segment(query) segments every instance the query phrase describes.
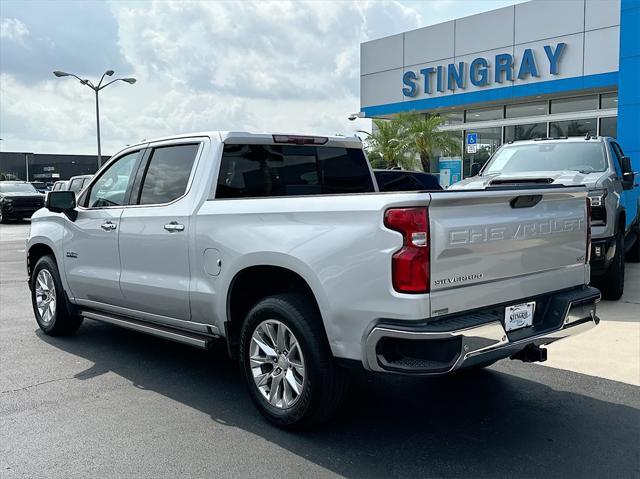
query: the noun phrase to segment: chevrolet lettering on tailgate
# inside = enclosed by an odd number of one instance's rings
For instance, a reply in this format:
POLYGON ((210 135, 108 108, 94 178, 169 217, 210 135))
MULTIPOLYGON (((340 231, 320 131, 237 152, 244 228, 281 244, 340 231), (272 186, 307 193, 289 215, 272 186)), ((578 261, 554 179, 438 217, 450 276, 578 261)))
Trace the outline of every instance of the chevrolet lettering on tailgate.
POLYGON ((498 226, 487 226, 456 229, 449 230, 449 245, 453 246, 505 240, 510 239, 525 239, 558 233, 563 233, 580 231, 585 229, 585 222, 583 218, 577 218, 559 219, 549 219, 544 221, 519 223, 510 227, 498 226))

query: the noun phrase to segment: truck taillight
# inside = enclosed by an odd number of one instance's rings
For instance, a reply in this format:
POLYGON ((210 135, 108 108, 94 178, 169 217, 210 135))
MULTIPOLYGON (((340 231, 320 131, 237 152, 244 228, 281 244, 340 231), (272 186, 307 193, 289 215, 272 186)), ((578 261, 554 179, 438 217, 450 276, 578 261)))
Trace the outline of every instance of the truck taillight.
POLYGON ((587 231, 586 252, 585 257, 585 263, 589 263, 591 255, 591 219, 592 211, 591 200, 587 196, 586 201, 586 207, 587 219, 586 221, 587 231))
POLYGON ((392 281, 395 290, 402 293, 429 293, 429 262, 430 258, 428 213, 426 207, 415 207, 413 208, 393 208, 386 211, 384 221, 385 227, 400 232, 403 236, 403 247, 392 255, 392 281))

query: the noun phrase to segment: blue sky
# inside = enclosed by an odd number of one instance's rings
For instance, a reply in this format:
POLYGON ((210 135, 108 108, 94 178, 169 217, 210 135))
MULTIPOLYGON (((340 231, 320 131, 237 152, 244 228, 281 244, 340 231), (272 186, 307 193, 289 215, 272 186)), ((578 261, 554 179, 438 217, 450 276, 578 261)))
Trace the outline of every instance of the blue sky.
POLYGON ((327 2, 252 2, 30 1, 1 0, 0 7, 0 139, 1 150, 70 153, 95 153, 95 109, 92 91, 69 78, 54 78, 51 71, 61 69, 95 80, 107 69, 115 69, 118 76, 134 76, 139 80, 134 86, 118 82, 101 93, 103 151, 110 155, 132 141, 177 133, 214 129, 348 134, 368 126, 368 120, 348 121, 346 115, 359 110, 359 42, 514 4, 519 0, 462 0, 327 2))

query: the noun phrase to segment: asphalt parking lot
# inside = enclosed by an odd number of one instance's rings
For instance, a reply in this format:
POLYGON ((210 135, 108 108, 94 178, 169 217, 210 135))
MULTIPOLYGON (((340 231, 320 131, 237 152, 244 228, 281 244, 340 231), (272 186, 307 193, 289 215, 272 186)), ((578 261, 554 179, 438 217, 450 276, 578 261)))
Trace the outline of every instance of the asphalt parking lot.
POLYGON ((85 321, 76 337, 54 338, 41 335, 32 314, 24 264, 24 243, 29 224, 0 225, 0 477, 335 477, 630 477, 640 477, 640 264, 628 265, 626 292, 621 301, 600 303, 601 326, 587 333, 550 348, 548 366, 505 360, 483 371, 429 380, 354 376, 351 398, 334 422, 314 432, 290 433, 276 429, 265 422, 251 404, 235 366, 222 351, 205 352, 101 323, 85 321))

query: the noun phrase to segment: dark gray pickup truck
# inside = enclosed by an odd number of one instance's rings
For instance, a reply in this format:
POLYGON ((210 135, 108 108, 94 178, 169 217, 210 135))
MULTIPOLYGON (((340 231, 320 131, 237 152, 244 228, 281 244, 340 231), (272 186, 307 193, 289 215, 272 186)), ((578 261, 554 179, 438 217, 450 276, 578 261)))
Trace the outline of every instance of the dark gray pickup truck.
POLYGON ((507 143, 500 148, 481 169, 476 164, 477 175, 455 184, 450 189, 457 190, 480 189, 529 185, 584 185, 587 189, 591 204, 592 245, 590 262, 592 283, 601 290, 605 299, 618 299, 623 295, 625 256, 627 261, 640 262, 640 188, 638 184, 640 177, 633 169, 631 159, 625 155, 615 139, 608 137, 575 137, 531 140, 507 143))

